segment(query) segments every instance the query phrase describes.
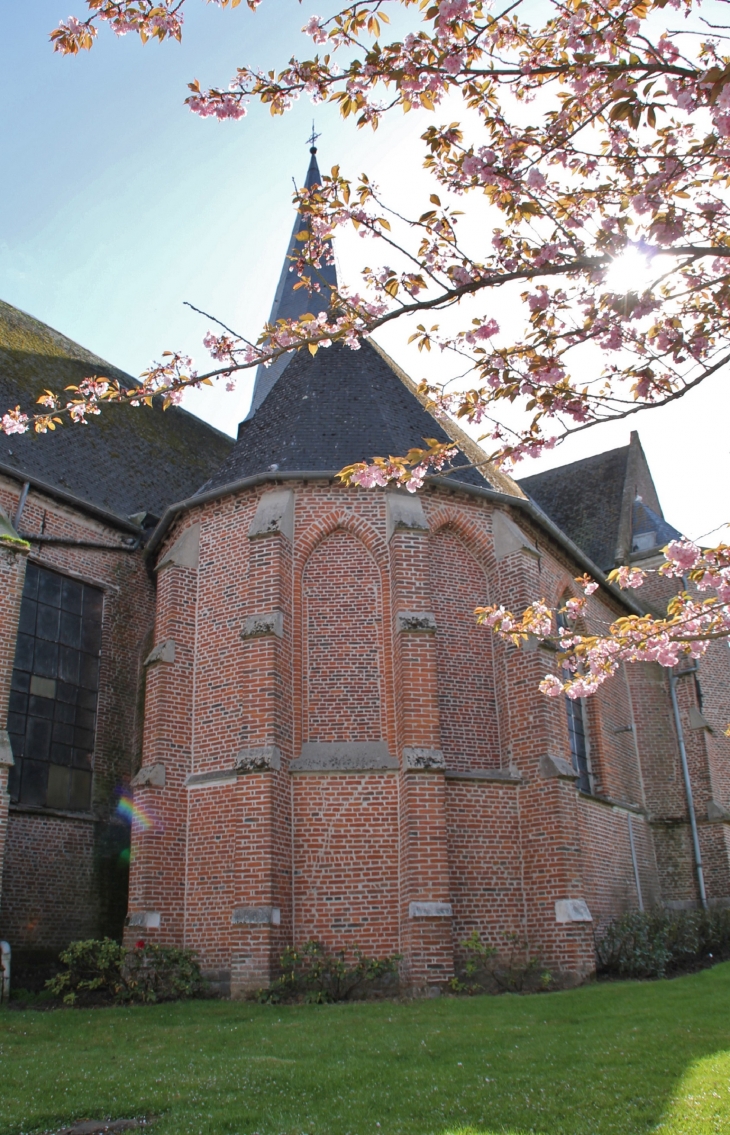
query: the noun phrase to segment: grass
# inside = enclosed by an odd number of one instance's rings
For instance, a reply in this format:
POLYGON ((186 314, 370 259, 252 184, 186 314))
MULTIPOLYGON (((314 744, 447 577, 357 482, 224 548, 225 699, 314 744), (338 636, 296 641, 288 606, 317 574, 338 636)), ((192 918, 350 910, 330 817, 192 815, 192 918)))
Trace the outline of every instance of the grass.
POLYGON ((664 1135, 730 1135, 730 967, 730 963, 668 982, 600 984, 557 994, 322 1006, 266 1006, 237 1002, 192 1002, 140 1008, 44 1012, 0 1011, 0 1134, 7 1135, 55 1130, 71 1119, 157 1115, 153 1135, 493 1135, 615 1135, 660 1131, 664 1135))

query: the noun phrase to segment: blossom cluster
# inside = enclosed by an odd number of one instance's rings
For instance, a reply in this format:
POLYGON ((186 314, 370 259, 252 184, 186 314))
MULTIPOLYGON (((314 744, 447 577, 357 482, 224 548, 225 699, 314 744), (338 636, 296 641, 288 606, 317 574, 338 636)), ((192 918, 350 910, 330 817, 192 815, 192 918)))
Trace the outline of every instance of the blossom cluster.
POLYGON ((587 619, 586 599, 598 589, 598 584, 585 575, 576 580, 584 595, 569 598, 562 607, 552 609, 543 601, 531 604, 519 617, 500 605, 477 608, 478 622, 491 628, 498 637, 519 647, 531 640, 548 643, 556 648, 560 672, 547 674, 540 684, 540 690, 547 696, 566 696, 571 699, 590 697, 623 663, 654 662, 665 667, 674 667, 683 661, 701 658, 714 640, 730 637, 730 545, 703 550, 689 540, 671 541, 664 550, 664 563, 657 569, 646 570, 623 566, 610 573, 606 581, 623 589, 641 587, 654 572, 661 576, 681 579, 687 585, 669 601, 666 618, 634 614, 618 618, 599 634, 577 630, 577 621, 587 619), (704 599, 697 592, 710 592, 704 599))

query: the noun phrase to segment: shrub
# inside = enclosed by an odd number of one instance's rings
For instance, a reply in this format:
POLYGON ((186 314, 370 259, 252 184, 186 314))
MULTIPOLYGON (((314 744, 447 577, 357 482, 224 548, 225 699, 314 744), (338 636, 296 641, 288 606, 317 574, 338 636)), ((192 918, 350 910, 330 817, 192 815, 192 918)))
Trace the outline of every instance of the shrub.
POLYGON ((658 978, 693 970, 730 958, 730 909, 718 909, 703 911, 671 912, 660 908, 642 912, 631 912, 608 924, 596 940, 597 972, 607 976, 641 978, 658 978))
POLYGON ((309 940, 300 948, 287 947, 280 959, 281 975, 267 988, 259 991, 258 1000, 265 1003, 301 1000, 312 1003, 325 1003, 359 999, 394 990, 397 985, 398 964, 402 955, 395 954, 382 959, 369 958, 355 946, 349 961, 345 949, 330 954, 317 940, 309 940))
POLYGON ((476 929, 461 945, 466 952, 466 959, 459 974, 450 981, 450 989, 456 993, 516 993, 546 991, 553 986, 553 976, 543 963, 539 955, 531 956, 528 942, 515 933, 504 933, 505 948, 501 951, 495 946, 483 941, 476 929))
POLYGON ((114 1003, 118 1004, 147 1003, 195 997, 204 994, 204 984, 194 951, 146 944, 128 950, 111 939, 75 941, 60 954, 60 960, 67 968, 46 983, 46 988, 68 1005, 114 1003))

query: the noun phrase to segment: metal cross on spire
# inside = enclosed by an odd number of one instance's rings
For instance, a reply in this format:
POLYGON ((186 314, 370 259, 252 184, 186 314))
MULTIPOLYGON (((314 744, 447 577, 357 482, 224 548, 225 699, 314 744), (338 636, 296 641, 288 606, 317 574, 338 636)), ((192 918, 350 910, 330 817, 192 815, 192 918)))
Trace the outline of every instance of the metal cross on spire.
POLYGON ((310 146, 310 152, 316 153, 316 146, 315 144, 317 140, 321 135, 315 131, 315 125, 313 120, 312 127, 312 132, 310 136, 307 140, 310 146))

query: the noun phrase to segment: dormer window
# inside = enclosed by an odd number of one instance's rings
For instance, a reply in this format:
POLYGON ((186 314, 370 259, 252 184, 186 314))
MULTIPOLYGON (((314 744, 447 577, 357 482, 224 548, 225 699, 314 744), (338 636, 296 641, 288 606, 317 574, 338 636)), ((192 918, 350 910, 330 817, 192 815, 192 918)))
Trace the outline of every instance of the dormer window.
POLYGON ((657 545, 657 535, 655 531, 637 533, 633 535, 632 550, 633 553, 652 551, 657 545))

